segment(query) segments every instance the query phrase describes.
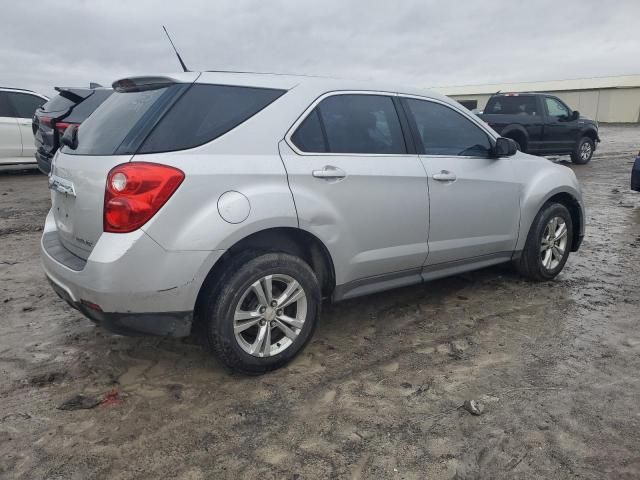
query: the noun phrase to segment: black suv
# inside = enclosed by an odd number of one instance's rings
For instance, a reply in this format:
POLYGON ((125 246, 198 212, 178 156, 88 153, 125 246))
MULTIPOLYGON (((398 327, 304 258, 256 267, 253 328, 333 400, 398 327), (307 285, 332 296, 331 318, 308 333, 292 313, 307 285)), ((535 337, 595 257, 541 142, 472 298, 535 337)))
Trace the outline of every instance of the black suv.
POLYGON ((37 109, 34 116, 32 126, 35 138, 36 152, 35 156, 40 170, 47 175, 50 171, 52 158, 60 146, 60 140, 66 129, 72 125, 79 125, 113 93, 112 89, 92 85, 90 88, 70 88, 54 87, 60 93, 37 109))
POLYGON ((521 151, 538 155, 557 155, 570 154, 573 162, 577 164, 585 164, 590 161, 599 140, 597 122, 580 116, 579 112, 571 109, 560 99, 552 95, 536 93, 501 93, 490 97, 480 117, 502 136, 513 139, 521 151))

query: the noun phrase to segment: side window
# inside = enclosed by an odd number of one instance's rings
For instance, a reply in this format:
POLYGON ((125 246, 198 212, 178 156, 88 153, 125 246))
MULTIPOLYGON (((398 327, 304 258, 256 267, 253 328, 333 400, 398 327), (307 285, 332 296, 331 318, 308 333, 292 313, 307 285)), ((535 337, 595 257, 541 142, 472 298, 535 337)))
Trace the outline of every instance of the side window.
POLYGON ((548 113, 550 116, 559 117, 568 117, 569 113, 568 109, 560 102, 556 99, 549 97, 545 97, 545 102, 548 113))
POLYGON ((203 84, 195 84, 189 88, 159 122, 143 143, 138 153, 151 153, 180 150, 195 147, 211 141, 223 135, 249 119, 283 95, 286 91, 266 88, 203 84))
POLYGON ((9 100, 12 104, 18 118, 32 118, 36 109, 46 103, 45 99, 33 95, 13 92, 7 92, 9 100))
POLYGON ((0 117, 14 117, 13 109, 9 103, 7 95, 5 92, 0 91, 0 117))
POLYGON ((451 108, 435 102, 413 99, 405 99, 406 105, 415 122, 422 145, 420 153, 428 155, 477 156, 488 156, 491 149, 491 145, 488 134, 468 119, 451 108))
POLYGON ((536 100, 534 96, 520 95, 501 95, 490 99, 484 110, 484 114, 501 114, 524 115, 529 115, 534 116, 538 114, 536 106, 536 100))
POLYGON ((378 154, 402 154, 407 152, 397 112, 391 98, 383 95, 345 94, 332 96, 325 99, 318 105, 319 115, 326 132, 328 149, 333 153, 378 154))
POLYGON ((328 151, 327 143, 322 128, 318 108, 315 108, 305 119, 296 130, 292 136, 291 139, 298 149, 304 152, 323 153, 328 151))

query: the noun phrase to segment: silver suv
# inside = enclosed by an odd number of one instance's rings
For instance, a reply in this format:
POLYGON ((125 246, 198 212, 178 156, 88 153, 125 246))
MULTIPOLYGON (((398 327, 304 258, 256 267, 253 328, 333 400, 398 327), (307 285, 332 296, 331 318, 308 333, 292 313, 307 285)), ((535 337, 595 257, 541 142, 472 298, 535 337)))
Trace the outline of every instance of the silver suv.
POLYGON ((91 319, 118 332, 184 336, 197 332, 227 367, 254 375, 283 366, 307 344, 317 324, 322 298, 336 301, 430 280, 504 262, 514 262, 523 275, 538 281, 552 280, 563 268, 570 251, 577 251, 585 229, 580 187, 571 169, 515 150, 514 142, 500 137, 478 118, 448 98, 422 90, 403 90, 350 81, 266 74, 189 72, 168 77, 127 78, 114 83, 115 92, 78 128, 67 129, 49 179, 53 199, 42 237, 42 261, 47 276, 58 295, 91 319))

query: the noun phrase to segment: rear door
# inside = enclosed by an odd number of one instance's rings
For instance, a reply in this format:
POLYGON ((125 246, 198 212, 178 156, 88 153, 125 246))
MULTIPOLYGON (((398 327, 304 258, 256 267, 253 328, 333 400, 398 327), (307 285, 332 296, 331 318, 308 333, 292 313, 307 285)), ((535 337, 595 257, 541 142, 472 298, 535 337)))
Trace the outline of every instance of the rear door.
POLYGON ((330 251, 334 260, 338 284, 390 274, 402 277, 412 272, 419 280, 419 272, 427 254, 429 206, 426 174, 418 156, 407 149, 400 118, 393 99, 394 95, 369 92, 336 92, 324 96, 314 104, 294 127, 291 134, 280 145, 281 155, 285 164, 301 227, 319 237, 330 251))
POLYGON ((45 98, 26 93, 10 92, 6 92, 9 100, 13 107, 21 136, 21 141, 22 145, 21 156, 30 158, 35 161, 34 156, 36 150, 32 125, 32 121, 35 111, 47 101, 45 98))
POLYGON ((19 125, 12 106, 9 102, 6 92, 0 91, 0 163, 14 163, 19 161, 22 154, 22 143, 19 125))
POLYGON ((520 211, 520 184, 515 180, 513 158, 490 158, 489 153, 492 145, 488 133, 468 116, 448 105, 439 101, 415 98, 404 98, 403 102, 416 137, 418 151, 429 177, 430 204, 429 253, 425 266, 429 267, 486 256, 503 256, 508 258, 515 247, 518 231, 520 211))

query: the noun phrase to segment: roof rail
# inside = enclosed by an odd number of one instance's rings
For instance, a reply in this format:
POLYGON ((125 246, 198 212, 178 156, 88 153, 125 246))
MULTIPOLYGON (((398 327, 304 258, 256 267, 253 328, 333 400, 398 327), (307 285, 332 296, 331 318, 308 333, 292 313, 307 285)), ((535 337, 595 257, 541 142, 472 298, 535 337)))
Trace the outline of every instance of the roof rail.
POLYGON ((4 89, 11 90, 28 92, 38 94, 39 93, 32 90, 20 88, 8 87, 4 87, 0 86, 0 89, 4 89))

